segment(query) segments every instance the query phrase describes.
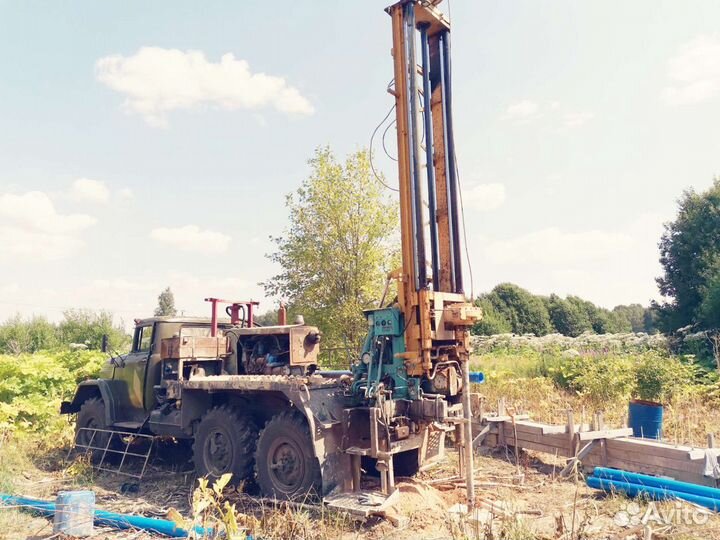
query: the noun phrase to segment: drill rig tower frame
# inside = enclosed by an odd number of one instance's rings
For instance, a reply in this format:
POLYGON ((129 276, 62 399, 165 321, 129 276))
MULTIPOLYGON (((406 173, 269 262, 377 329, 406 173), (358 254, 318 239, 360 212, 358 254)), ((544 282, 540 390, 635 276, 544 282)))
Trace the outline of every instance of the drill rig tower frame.
POLYGON ((473 501, 470 388, 469 381, 469 329, 481 316, 480 310, 468 302, 464 294, 460 216, 461 209, 453 133, 450 46, 450 23, 432 2, 421 0, 402 0, 386 9, 392 19, 394 87, 390 92, 395 98, 398 156, 398 183, 402 249, 401 253, 402 267, 389 275, 398 283, 397 304, 366 312, 369 330, 361 361, 355 368, 355 395, 362 394, 371 400, 384 394, 389 399, 424 400, 432 396, 441 396, 450 406, 462 404, 463 418, 455 423, 456 439, 463 453, 461 462, 467 476, 468 500, 473 501), (421 127, 424 133, 424 145, 419 134, 421 127))

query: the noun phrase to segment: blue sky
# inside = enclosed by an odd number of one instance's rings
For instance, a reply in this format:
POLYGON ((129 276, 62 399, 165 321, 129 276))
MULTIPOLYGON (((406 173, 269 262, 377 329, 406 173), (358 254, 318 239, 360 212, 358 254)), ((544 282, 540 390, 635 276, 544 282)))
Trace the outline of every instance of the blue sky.
MULTIPOLYGON (((0 319, 17 312, 58 318, 66 307, 106 308, 127 320, 150 313, 160 290, 169 284, 185 313, 204 313, 203 296, 264 298, 257 283, 275 271, 263 255, 272 249, 267 236, 280 234, 288 222, 283 199, 307 175, 307 160, 318 145, 330 144, 339 157, 368 144, 371 132, 393 103, 385 88, 392 75, 389 17, 383 12, 385 2, 121 2, 0 2, 0 319)), ((653 278, 659 274, 657 245, 663 222, 673 218, 676 200, 685 188, 705 189, 718 171, 720 94, 720 4, 713 1, 451 1, 456 131, 475 293, 512 280, 536 293, 578 294, 605 306, 657 298, 653 278)), ((393 164, 377 146, 375 160, 391 183, 396 176, 393 164)))

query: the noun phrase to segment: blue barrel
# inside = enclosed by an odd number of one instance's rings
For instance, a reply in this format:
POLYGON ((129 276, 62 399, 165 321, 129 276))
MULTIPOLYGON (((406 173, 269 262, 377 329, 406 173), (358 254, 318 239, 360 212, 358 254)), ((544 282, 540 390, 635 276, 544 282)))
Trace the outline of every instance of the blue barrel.
POLYGON ((60 491, 57 495, 55 508, 53 533, 57 534, 62 533, 69 536, 82 537, 87 537, 93 535, 93 525, 95 510, 95 495, 93 491, 60 491))
POLYGON ((469 375, 469 379, 471 383, 482 383, 485 381, 485 377, 483 372, 470 372, 469 375))
POLYGON ((651 402, 639 400, 630 401, 629 408, 629 425, 633 430, 633 436, 651 439, 662 439, 663 405, 651 402))

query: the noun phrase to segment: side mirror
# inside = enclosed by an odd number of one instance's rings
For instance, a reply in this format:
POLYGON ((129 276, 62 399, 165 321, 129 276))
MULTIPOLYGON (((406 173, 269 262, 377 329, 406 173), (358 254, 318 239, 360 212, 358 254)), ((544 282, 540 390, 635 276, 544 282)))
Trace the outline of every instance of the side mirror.
POLYGON ((104 354, 108 352, 108 336, 107 334, 103 334, 101 344, 101 350, 104 354))

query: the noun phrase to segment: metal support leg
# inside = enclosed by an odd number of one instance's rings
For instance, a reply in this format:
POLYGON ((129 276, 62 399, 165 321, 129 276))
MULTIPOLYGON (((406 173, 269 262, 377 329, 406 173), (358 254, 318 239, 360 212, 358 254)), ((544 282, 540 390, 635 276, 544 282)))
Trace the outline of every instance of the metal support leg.
POLYGON ((469 509, 474 508, 475 499, 474 480, 474 471, 472 441, 472 430, 471 428, 472 414, 470 393, 469 358, 466 358, 462 364, 463 386, 464 436, 465 472, 467 490, 467 504, 469 509))
POLYGON ((387 462, 383 459, 377 458, 376 469, 380 472, 381 488, 381 492, 384 494, 389 494, 388 469, 387 462))
POLYGON ((357 454, 352 454, 351 457, 352 481, 352 487, 354 492, 359 492, 361 488, 361 456, 357 454))

